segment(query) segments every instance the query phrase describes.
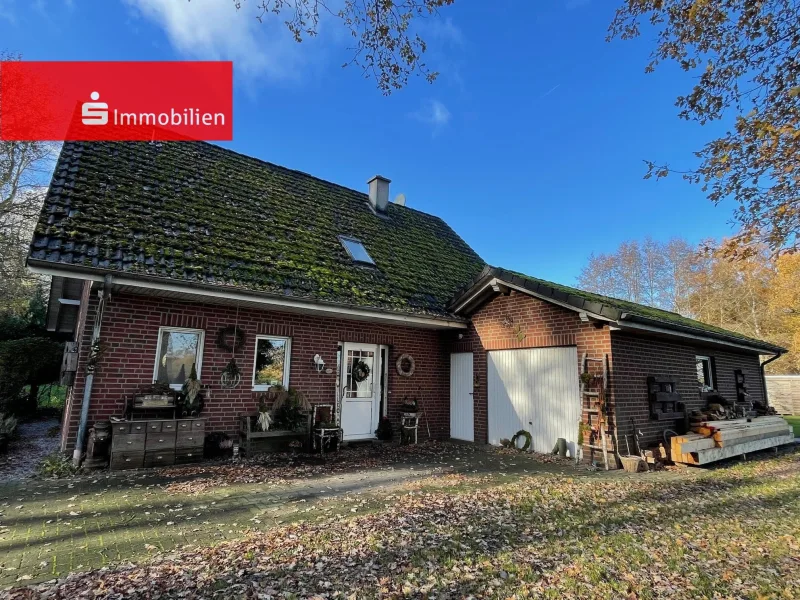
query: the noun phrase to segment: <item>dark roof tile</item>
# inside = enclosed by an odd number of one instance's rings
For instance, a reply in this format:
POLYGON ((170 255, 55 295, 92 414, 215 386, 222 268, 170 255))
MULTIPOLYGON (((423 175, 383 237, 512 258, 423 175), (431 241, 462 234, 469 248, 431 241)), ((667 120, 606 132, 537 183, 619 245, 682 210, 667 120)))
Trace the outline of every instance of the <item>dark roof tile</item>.
POLYGON ((203 142, 145 143, 65 143, 63 147, 32 243, 31 258, 69 264, 243 288, 254 291, 409 313, 447 316, 447 303, 457 289, 486 266, 478 255, 441 219, 408 207, 389 204, 387 218, 380 218, 371 211, 366 194, 203 142), (339 234, 359 238, 375 261, 376 267, 355 265, 339 242, 339 234), (83 251, 64 254, 52 250, 68 244, 83 251))

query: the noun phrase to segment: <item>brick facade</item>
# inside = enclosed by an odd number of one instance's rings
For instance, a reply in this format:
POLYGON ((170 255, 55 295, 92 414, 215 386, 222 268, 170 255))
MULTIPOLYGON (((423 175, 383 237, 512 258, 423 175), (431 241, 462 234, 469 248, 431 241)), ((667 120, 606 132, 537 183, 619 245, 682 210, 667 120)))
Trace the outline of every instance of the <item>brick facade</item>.
MULTIPOLYGON (((389 345, 388 391, 388 413, 396 428, 399 421, 398 408, 405 395, 421 397, 432 435, 444 439, 449 436, 449 358, 444 354, 438 331, 247 308, 239 309, 238 323, 248 336, 245 347, 235 355, 243 374, 243 382, 234 390, 224 390, 219 385, 220 376, 232 354, 216 347, 216 336, 219 329, 237 322, 237 307, 188 303, 153 297, 112 294, 103 316, 101 339, 107 346, 95 375, 91 396, 89 423, 123 415, 126 397, 142 385, 152 383, 160 326, 178 326, 204 329, 205 333, 200 379, 211 389, 211 397, 206 400, 204 415, 209 421, 209 431, 236 432, 238 415, 257 411, 259 393, 251 390, 256 334, 271 334, 292 337, 289 385, 302 391, 311 403, 335 403, 337 343, 345 341, 389 345), (415 374, 410 378, 397 375, 394 362, 404 353, 412 354, 416 363, 415 374), (317 373, 311 358, 318 353, 335 373, 317 373)), ((78 373, 66 411, 62 450, 72 449, 76 437, 85 380, 85 367, 98 300, 94 293, 89 301, 85 327, 82 332, 78 373)))
MULTIPOLYGON (((749 392, 754 400, 764 400, 758 355, 669 341, 653 337, 625 334, 598 323, 581 321, 577 312, 512 290, 509 296, 497 296, 473 314, 470 328, 459 341, 454 333, 449 334, 448 351, 453 352, 473 352, 475 429, 475 442, 484 443, 488 440, 487 352, 493 350, 563 346, 576 346, 579 361, 585 354, 599 359, 607 354, 610 376, 608 434, 609 446, 626 452, 624 435, 628 434, 632 452, 634 445, 631 417, 644 435, 643 446, 662 442, 664 429, 674 428, 677 424, 650 420, 646 380, 649 375, 670 375, 679 378, 679 391, 690 410, 704 406, 698 390, 695 355, 714 357, 716 389, 725 397, 735 398, 734 369, 740 369, 744 372, 749 392)), ((583 458, 600 462, 603 456, 586 445, 583 458)), ((587 401, 583 398, 583 421, 591 425, 593 417, 586 411, 587 401)), ((615 460, 609 455, 609 463, 614 466, 615 460)), ((602 367, 590 365, 592 371, 602 367)))
POLYGON ((643 444, 648 445, 663 442, 663 429, 676 427, 675 423, 650 420, 646 378, 651 375, 673 376, 678 378, 678 389, 689 410, 701 408, 705 405, 698 388, 695 356, 700 355, 713 357, 715 365, 715 379, 717 391, 726 398, 736 399, 734 370, 739 368, 743 371, 750 396, 753 400, 764 401, 762 378, 758 354, 739 353, 698 345, 674 342, 615 331, 611 336, 611 344, 614 361, 612 384, 617 410, 618 437, 621 448, 625 448, 625 435, 629 436, 632 452, 634 446, 632 418, 637 429, 644 433, 643 444))
MULTIPOLYGON (((190 303, 143 296, 113 295, 104 314, 101 338, 108 345, 96 375, 91 397, 90 422, 123 415, 125 398, 140 386, 152 382, 159 326, 197 327, 205 331, 201 379, 212 390, 204 412, 212 430, 235 432, 237 415, 256 411, 258 393, 250 390, 256 335, 269 334, 292 337, 290 385, 302 391, 312 403, 334 403, 336 391, 336 374, 317 373, 311 359, 318 352, 329 367, 336 367, 337 343, 345 341, 389 345, 388 380, 389 415, 396 429, 399 419, 398 408, 405 396, 420 396, 434 438, 449 437, 449 355, 453 352, 473 352, 474 441, 485 444, 488 438, 487 352, 494 350, 575 346, 579 360, 584 356, 607 358, 610 375, 608 441, 625 453, 625 435, 632 436, 631 418, 643 435, 644 446, 661 442, 664 430, 677 424, 650 420, 646 381, 648 375, 670 375, 679 378, 679 391, 690 410, 705 405, 698 391, 695 355, 706 355, 714 358, 716 388, 725 397, 735 398, 734 369, 743 369, 751 398, 763 401, 762 378, 758 355, 614 331, 602 323, 582 321, 576 312, 513 290, 509 295, 497 295, 472 315, 469 329, 447 332, 247 308, 239 309, 238 324, 246 332, 247 342, 236 356, 244 381, 234 390, 222 390, 218 381, 231 353, 216 348, 215 340, 218 329, 237 322, 236 307, 190 303), (395 361, 406 352, 414 357, 417 369, 411 379, 397 375, 395 361)), ((72 449, 76 435, 85 378, 85 365, 98 298, 91 296, 87 304, 76 383, 68 398, 61 448, 72 449)), ((600 441, 587 439, 583 457, 600 462, 603 456, 587 447, 600 441)), ((587 399, 582 399, 584 422, 591 424, 596 417, 587 412, 587 399)), ((589 367, 596 373, 603 368, 596 362, 589 367)))
MULTIPOLYGON (((473 352, 474 391, 473 396, 475 414, 474 425, 475 429, 474 438, 477 443, 486 443, 488 439, 487 351, 498 350, 563 346, 576 346, 579 362, 584 353, 592 357, 601 358, 611 353, 610 333, 607 326, 581 321, 578 313, 513 290, 508 296, 497 296, 472 315, 470 328, 459 341, 452 332, 449 348, 451 352, 473 352)), ((608 398, 609 408, 613 409, 614 399, 612 395, 608 398)), ((584 421, 590 423, 589 414, 584 410, 584 421)), ((586 449, 584 455, 588 457, 592 454, 586 449)), ((592 365, 593 371, 600 367, 592 365)))

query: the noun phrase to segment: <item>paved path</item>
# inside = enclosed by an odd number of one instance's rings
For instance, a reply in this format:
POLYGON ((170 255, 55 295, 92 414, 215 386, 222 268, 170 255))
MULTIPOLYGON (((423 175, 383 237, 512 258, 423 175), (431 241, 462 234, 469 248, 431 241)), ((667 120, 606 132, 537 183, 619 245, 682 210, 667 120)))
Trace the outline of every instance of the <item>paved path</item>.
POLYGON ((70 571, 100 567, 108 564, 136 560, 158 551, 167 551, 181 545, 210 544, 239 537, 248 530, 263 530, 298 518, 309 519, 337 514, 351 514, 378 508, 387 497, 415 480, 458 473, 473 477, 485 472, 514 474, 537 471, 565 472, 574 475, 589 474, 585 469, 562 464, 544 464, 524 455, 505 455, 456 444, 443 444, 441 452, 404 463, 400 462, 273 483, 250 483, 215 486, 194 494, 170 493, 169 485, 182 481, 202 481, 204 475, 167 478, 157 471, 131 472, 61 480, 28 480, 0 485, 0 586, 47 580, 70 571))
POLYGON ((11 442, 8 452, 4 455, 0 455, 0 482, 4 482, 29 477, 35 473, 37 465, 44 457, 58 449, 59 445, 59 434, 51 435, 59 426, 59 421, 55 419, 46 419, 19 424, 18 428, 18 435, 11 442))

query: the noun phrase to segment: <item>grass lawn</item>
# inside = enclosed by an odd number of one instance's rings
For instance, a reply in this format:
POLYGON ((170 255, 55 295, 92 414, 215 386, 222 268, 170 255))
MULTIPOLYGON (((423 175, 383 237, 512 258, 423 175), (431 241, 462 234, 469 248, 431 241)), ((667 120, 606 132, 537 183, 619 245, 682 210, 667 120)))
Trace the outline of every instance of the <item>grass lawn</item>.
POLYGON ((800 437, 800 416, 784 416, 785 420, 793 427, 795 437, 800 437))
MULTIPOLYGON (((106 570, 72 574, 64 580, 9 592, 11 598, 38 598, 47 593, 59 598, 179 598, 402 598, 406 597, 569 598, 799 598, 800 589, 800 451, 773 457, 763 454, 745 463, 735 462, 713 469, 691 469, 645 474, 597 473, 566 469, 564 473, 515 471, 515 454, 503 460, 509 472, 468 468, 371 492, 295 503, 291 519, 241 534, 220 543, 193 543, 164 552, 154 544, 151 557, 126 566, 110 563, 106 570)), ((215 488, 181 500, 181 511, 192 512, 221 490, 215 488)), ((166 516, 159 529, 168 530, 188 516, 160 506, 166 516)), ((146 493, 133 487, 122 491, 129 496, 146 493)), ((87 497, 81 509, 91 511, 87 497)), ((233 485, 225 493, 238 494, 233 485)))

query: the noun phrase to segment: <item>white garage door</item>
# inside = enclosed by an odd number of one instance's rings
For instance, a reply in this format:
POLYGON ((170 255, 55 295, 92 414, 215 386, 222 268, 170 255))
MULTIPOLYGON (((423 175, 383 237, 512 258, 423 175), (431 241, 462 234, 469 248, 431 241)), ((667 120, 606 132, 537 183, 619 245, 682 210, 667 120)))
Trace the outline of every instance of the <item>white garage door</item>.
POLYGON ((577 349, 573 347, 545 348, 494 351, 488 352, 488 430, 489 444, 499 444, 502 438, 510 438, 521 429, 528 430, 532 436, 532 450, 539 452, 550 452, 560 436, 567 440, 571 456, 574 456, 581 411, 577 349))

